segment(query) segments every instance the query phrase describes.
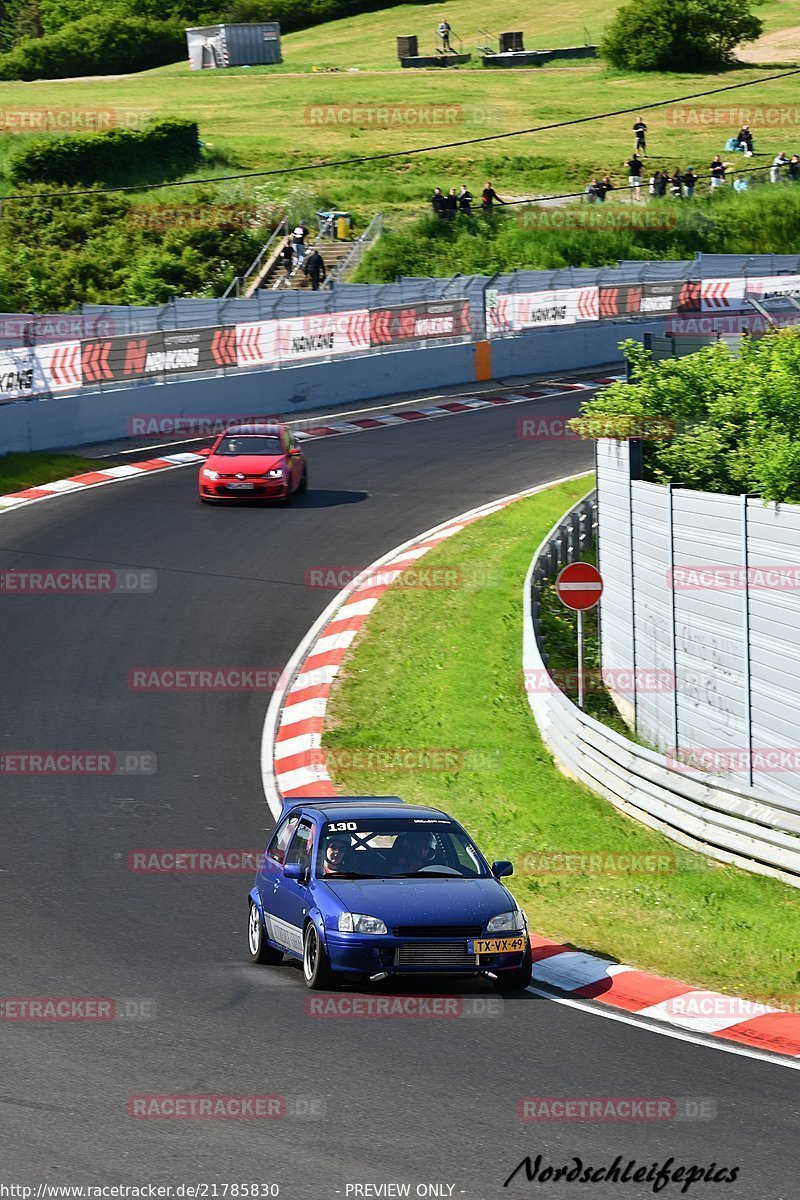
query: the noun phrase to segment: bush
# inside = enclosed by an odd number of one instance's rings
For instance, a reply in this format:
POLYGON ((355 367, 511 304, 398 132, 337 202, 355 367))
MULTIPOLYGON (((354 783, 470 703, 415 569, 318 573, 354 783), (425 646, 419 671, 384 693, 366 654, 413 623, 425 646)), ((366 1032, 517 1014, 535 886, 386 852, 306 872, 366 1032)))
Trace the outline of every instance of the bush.
POLYGON ((600 54, 616 69, 628 71, 687 71, 704 72, 721 68, 734 61, 734 50, 740 43, 754 40, 762 33, 763 23, 751 12, 751 0, 634 0, 616 12, 601 41, 600 54))
POLYGON ((399 275, 490 274, 518 269, 556 270, 566 267, 597 267, 616 264, 619 260, 681 260, 693 258, 696 253, 740 253, 745 246, 751 254, 780 254, 800 242, 800 185, 755 187, 742 195, 727 187, 714 194, 697 195, 693 201, 652 200, 640 211, 648 218, 637 225, 633 206, 612 201, 596 205, 577 204, 555 209, 535 209, 530 225, 501 209, 489 220, 480 213, 448 222, 427 215, 398 230, 387 232, 366 255, 355 278, 357 282, 391 282, 399 275))
MULTIPOLYGON (((81 304, 163 304, 174 295, 220 295, 233 276, 245 269, 267 237, 267 229, 253 222, 245 226, 231 224, 221 207, 215 212, 207 189, 183 188, 180 201, 189 217, 212 204, 207 221, 164 227, 142 220, 142 211, 120 194, 97 194, 79 197, 62 195, 53 186, 33 185, 25 202, 4 201, 0 235, 0 280, 6 284, 0 292, 6 311, 47 312, 68 310, 81 304)), ((247 201, 231 197, 233 208, 247 201)))
POLYGON ((13 184, 50 183, 69 185, 100 183, 112 185, 153 178, 170 178, 184 174, 198 164, 200 155, 196 122, 173 119, 154 121, 141 130, 119 130, 83 135, 32 139, 11 158, 8 168, 9 177, 13 184))
POLYGON ((185 32, 178 23, 150 20, 136 16, 125 16, 112 13, 91 15, 65 25, 56 32, 37 38, 25 38, 10 51, 0 56, 0 80, 30 80, 103 74, 130 73, 153 68, 187 58, 185 32))
POLYGON ((694 489, 729 494, 754 492, 774 502, 800 502, 800 329, 785 329, 770 332, 760 339, 744 338, 738 354, 722 342, 685 357, 654 362, 640 344, 631 340, 624 345, 627 360, 633 368, 633 383, 616 383, 582 405, 580 416, 569 423, 584 436, 600 436, 605 417, 617 433, 625 420, 656 433, 643 441, 645 477, 659 484, 674 482, 694 489))

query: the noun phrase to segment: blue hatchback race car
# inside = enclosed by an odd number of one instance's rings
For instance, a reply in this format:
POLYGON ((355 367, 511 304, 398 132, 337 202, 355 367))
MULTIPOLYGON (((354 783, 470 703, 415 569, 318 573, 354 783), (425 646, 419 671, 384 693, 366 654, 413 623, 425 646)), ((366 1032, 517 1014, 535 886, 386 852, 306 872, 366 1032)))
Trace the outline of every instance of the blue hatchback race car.
POLYGON ((486 976, 502 991, 523 990, 531 979, 531 951, 524 914, 500 880, 514 871, 510 861, 488 864, 462 827, 441 810, 406 804, 397 797, 310 797, 286 801, 264 855, 249 900, 248 944, 252 961, 277 965, 286 956, 301 960, 306 987, 326 990, 345 980, 359 984, 399 976, 486 976))

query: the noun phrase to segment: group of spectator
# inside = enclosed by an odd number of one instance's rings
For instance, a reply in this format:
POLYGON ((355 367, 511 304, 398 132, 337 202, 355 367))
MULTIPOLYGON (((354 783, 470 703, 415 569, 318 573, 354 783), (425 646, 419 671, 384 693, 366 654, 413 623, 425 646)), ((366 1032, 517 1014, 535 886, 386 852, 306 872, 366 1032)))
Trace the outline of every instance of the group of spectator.
MULTIPOLYGON (((446 195, 439 187, 434 188, 431 203, 434 214, 443 219, 453 219, 459 212, 466 215, 472 215, 473 197, 466 184, 462 184, 459 193, 453 186, 446 195)), ((495 203, 502 204, 507 203, 497 195, 490 181, 487 181, 482 191, 480 205, 481 209, 484 213, 491 212, 495 203)))
MULTIPOLYGON (((677 168, 673 171, 656 169, 649 177, 648 188, 650 196, 662 196, 668 194, 676 198, 692 198, 699 178, 693 166, 684 170, 677 168)), ((640 114, 633 125, 634 149, 631 158, 625 161, 628 173, 628 183, 634 200, 640 200, 644 169, 641 155, 647 156, 647 126, 640 114)), ((774 159, 770 167, 770 183, 779 183, 784 179, 783 168, 787 168, 786 177, 790 182, 800 181, 800 156, 795 154, 788 158, 782 150, 774 159)), ((754 135, 746 122, 736 134, 727 141, 725 150, 741 152, 746 157, 754 157, 754 135)), ((734 166, 731 162, 724 162, 718 153, 709 165, 709 182, 712 190, 725 185, 727 172, 734 166)), ((593 179, 585 190, 589 200, 605 199, 604 195, 599 195, 597 180, 593 179)), ((748 190, 748 180, 741 174, 735 174, 733 186, 736 191, 748 190)))
POLYGON ((326 279, 326 268, 319 250, 312 245, 310 252, 306 242, 309 231, 308 226, 303 219, 295 228, 281 249, 280 256, 288 281, 297 269, 301 269, 314 290, 318 290, 321 282, 326 279))

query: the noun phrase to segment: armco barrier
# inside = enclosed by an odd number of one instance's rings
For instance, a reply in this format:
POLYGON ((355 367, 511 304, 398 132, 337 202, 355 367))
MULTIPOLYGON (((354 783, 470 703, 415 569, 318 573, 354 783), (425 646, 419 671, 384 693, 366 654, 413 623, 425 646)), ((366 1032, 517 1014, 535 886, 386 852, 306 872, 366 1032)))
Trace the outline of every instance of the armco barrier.
MULTIPOLYGON (((800 816, 772 798, 764 798, 757 790, 733 788, 709 781, 696 771, 672 769, 663 756, 634 743, 583 712, 553 684, 551 689, 528 690, 528 699, 543 740, 565 772, 612 802, 618 809, 689 848, 757 873, 775 876, 800 887, 800 816)), ((527 678, 542 678, 546 668, 538 640, 536 594, 544 579, 551 578, 559 565, 576 557, 577 538, 570 533, 578 505, 549 533, 535 554, 524 585, 523 666, 527 678)))

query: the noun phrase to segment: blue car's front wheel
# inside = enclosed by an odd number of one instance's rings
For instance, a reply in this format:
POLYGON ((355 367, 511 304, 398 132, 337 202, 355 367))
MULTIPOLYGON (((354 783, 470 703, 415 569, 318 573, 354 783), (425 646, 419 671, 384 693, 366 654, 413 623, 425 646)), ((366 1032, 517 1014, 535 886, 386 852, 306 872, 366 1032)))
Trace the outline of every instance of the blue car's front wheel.
POLYGON ((336 983, 336 977, 330 966, 326 951, 314 922, 309 922, 304 933, 303 956, 303 976, 305 984, 311 990, 324 990, 333 988, 336 983))
POLYGON ((282 952, 272 948, 267 941, 263 922, 257 906, 251 900, 248 921, 248 944, 251 960, 255 963, 273 965, 279 964, 283 958, 282 952))

